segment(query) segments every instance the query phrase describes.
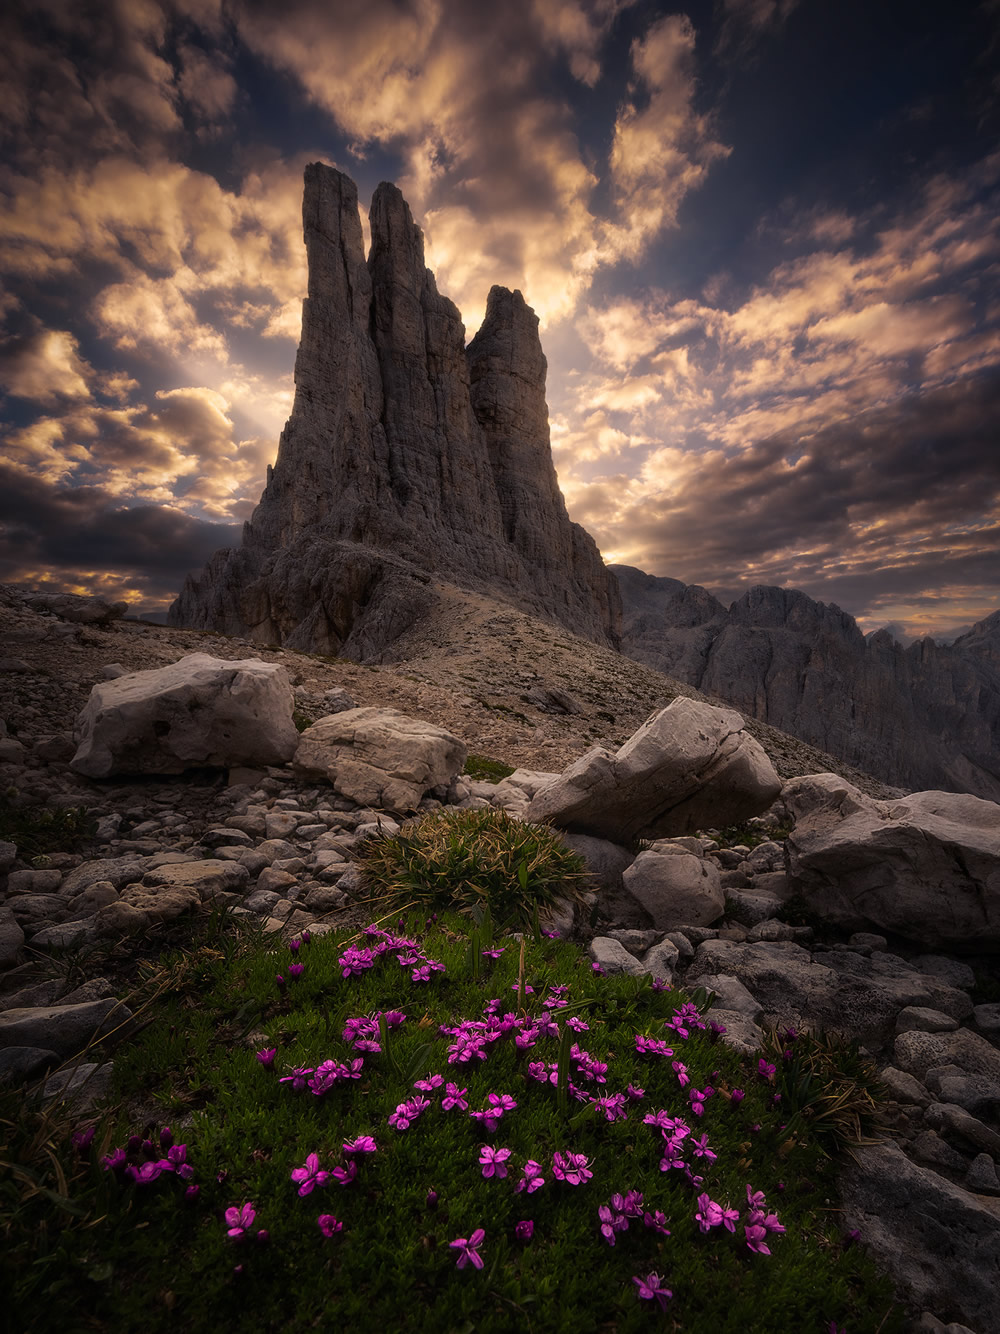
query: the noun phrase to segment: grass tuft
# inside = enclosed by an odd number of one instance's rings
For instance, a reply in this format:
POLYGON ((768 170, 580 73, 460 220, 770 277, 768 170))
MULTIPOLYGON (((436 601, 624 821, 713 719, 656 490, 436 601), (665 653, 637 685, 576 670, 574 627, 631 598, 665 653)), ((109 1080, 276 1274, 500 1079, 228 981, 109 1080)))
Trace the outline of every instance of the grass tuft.
POLYGON ((474 780, 498 783, 515 772, 514 768, 501 761, 485 756, 471 753, 467 758, 463 773, 474 780))
POLYGON ((581 901, 587 872, 582 857, 568 849, 556 832, 515 819, 503 810, 485 809, 436 812, 408 823, 397 835, 374 837, 359 853, 357 859, 371 893, 390 904, 416 904, 431 911, 456 910, 467 917, 488 907, 497 926, 529 927, 540 912, 560 898, 581 901))

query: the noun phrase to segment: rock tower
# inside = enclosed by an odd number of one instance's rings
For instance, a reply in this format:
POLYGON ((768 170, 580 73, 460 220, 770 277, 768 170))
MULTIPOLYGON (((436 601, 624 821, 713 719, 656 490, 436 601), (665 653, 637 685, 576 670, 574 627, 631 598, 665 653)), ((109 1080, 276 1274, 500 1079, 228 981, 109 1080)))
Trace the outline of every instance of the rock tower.
POLYGON ((198 577, 189 576, 169 615, 170 623, 358 658, 377 657, 433 604, 435 579, 491 594, 596 641, 617 644, 621 618, 618 588, 590 535, 568 518, 551 457, 545 387, 546 367, 536 317, 519 292, 493 287, 482 327, 468 346, 456 305, 440 294, 424 260, 423 239, 398 188, 383 182, 371 200, 371 252, 365 259, 356 185, 345 175, 316 162, 306 167, 303 214, 309 278, 295 372, 296 396, 264 491, 236 549, 216 552, 198 577))

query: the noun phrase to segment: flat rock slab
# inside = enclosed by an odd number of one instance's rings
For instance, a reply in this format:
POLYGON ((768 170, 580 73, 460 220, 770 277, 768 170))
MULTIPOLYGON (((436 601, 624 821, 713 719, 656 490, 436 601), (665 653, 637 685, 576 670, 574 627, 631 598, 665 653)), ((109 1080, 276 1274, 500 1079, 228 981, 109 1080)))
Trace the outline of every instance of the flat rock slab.
POLYGON ((615 754, 599 746, 589 751, 533 797, 525 818, 620 842, 628 842, 637 837, 663 838, 738 822, 767 810, 782 787, 765 752, 745 730, 744 719, 736 712, 680 697, 650 718, 615 754))
POLYGON ((862 1238, 897 1283, 906 1288, 918 1304, 957 1314, 980 1334, 1000 1334, 1000 1203, 972 1194, 929 1169, 910 1161, 894 1143, 857 1147, 840 1177, 845 1227, 859 1229, 862 1238))
MULTIPOLYGON (((144 894, 153 899, 160 898, 164 891, 194 891, 202 901, 224 892, 246 892, 250 881, 250 873, 247 867, 238 862, 215 859, 205 859, 199 861, 163 866, 147 872, 143 878, 142 887, 144 894)), ((124 891, 122 898, 128 902, 128 891, 124 891)))
POLYGON ((94 779, 120 773, 178 774, 194 766, 281 765, 293 756, 299 737, 292 719, 294 695, 283 667, 256 659, 229 661, 198 652, 157 670, 133 673, 95 685, 76 726, 81 742, 70 767, 94 779))
POLYGON ((463 768, 468 753, 465 743, 444 729, 394 710, 371 707, 342 711, 319 720, 301 734, 293 763, 295 771, 309 779, 326 778, 339 795, 352 801, 403 815, 415 810, 424 795, 433 788, 450 785, 463 768))
POLYGON ((688 983, 700 982, 705 975, 722 974, 738 978, 763 1007, 768 1022, 829 1029, 876 1044, 888 1042, 894 1033, 897 1014, 908 1005, 924 1005, 964 1019, 971 1011, 971 1003, 965 994, 909 969, 899 975, 880 976, 866 959, 864 973, 845 972, 813 959, 808 950, 790 941, 743 943, 717 939, 701 942, 687 974, 688 983))
POLYGON ((895 1065, 925 1083, 928 1071, 937 1067, 954 1065, 967 1074, 983 1076, 994 1081, 1000 1081, 1000 1051, 991 1042, 966 1028, 952 1033, 938 1033, 911 1031, 902 1033, 896 1038, 894 1053, 895 1065))
POLYGON ((0 1015, 0 1047, 35 1047, 54 1051, 62 1058, 82 1050, 93 1037, 109 1032, 132 1017, 129 1009, 111 997, 81 1004, 9 1010, 0 1015))
POLYGON ((919 792, 894 801, 874 801, 835 774, 817 774, 790 780, 781 795, 796 821, 788 841, 790 881, 816 914, 848 931, 869 930, 873 925, 925 946, 968 952, 1000 952, 1000 805, 970 795, 944 792, 919 792))

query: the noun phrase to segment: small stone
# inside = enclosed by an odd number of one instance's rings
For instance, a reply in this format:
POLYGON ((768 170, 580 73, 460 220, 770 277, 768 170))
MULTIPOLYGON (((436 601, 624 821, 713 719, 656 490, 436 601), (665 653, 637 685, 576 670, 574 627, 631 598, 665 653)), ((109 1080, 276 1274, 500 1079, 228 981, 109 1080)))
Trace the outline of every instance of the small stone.
POLYGON ((925 1108, 932 1103, 933 1098, 926 1088, 913 1076, 890 1065, 882 1070, 879 1077, 892 1097, 899 1103, 917 1106, 925 1108))
POLYGON ((73 921, 50 925, 34 933, 30 938, 32 948, 67 948, 92 942, 98 938, 98 931, 94 919, 88 919, 73 921))
POLYGON ((274 891, 266 890, 256 890, 244 900, 244 906, 251 911, 259 915, 269 915, 274 907, 280 901, 280 895, 274 891))
POLYGON ((943 980, 950 986, 964 990, 972 990, 976 984, 974 971, 970 966, 958 960, 943 955, 927 954, 914 957, 911 961, 911 966, 919 971, 943 980))
POLYGON ((987 1153, 983 1152, 977 1155, 968 1169, 965 1183, 968 1189, 978 1194, 1000 1195, 1000 1181, 993 1158, 987 1153))
POLYGON ((77 1115, 91 1109, 110 1092, 113 1069, 111 1061, 102 1064, 85 1063, 68 1070, 55 1072, 45 1083, 43 1095, 46 1099, 59 1099, 64 1102, 72 1102, 77 1115))
POLYGON ((1000 1038, 1000 1002, 992 1002, 974 1006, 973 1015, 976 1026, 982 1034, 995 1040, 1000 1038))
POLYGON ((0 1047, 0 1083, 22 1083, 34 1078, 48 1068, 59 1063, 60 1058, 57 1053, 49 1049, 31 1046, 0 1047))
POLYGON ((15 961, 25 939, 24 932, 8 908, 0 908, 0 968, 10 967, 15 961))
POLYGON ((306 907, 314 913, 323 914, 337 910, 343 907, 347 901, 346 895, 338 889, 326 886, 317 886, 307 892, 303 901, 306 907))
POLYGON ((933 1033, 942 1033, 955 1031, 959 1026, 958 1019, 927 1007, 907 1006, 898 1013, 895 1033, 902 1033, 914 1031, 933 1033))
POLYGON ((620 942, 609 937, 596 937, 590 942, 589 955, 592 961, 598 964, 608 975, 624 974, 636 976, 643 974, 646 970, 643 964, 631 954, 620 942))
POLYGON ((873 951, 886 951, 888 947, 888 940, 883 936, 875 933, 865 932, 854 932, 849 938, 847 944, 850 949, 862 953, 869 954, 873 951))
POLYGON ((927 1130, 918 1135, 910 1146, 912 1157, 936 1169, 943 1169, 957 1173, 964 1173, 967 1168, 966 1159, 942 1140, 938 1134, 932 1130, 927 1130))
POLYGON ((256 884, 257 891, 284 891, 296 883, 296 877, 288 872, 269 867, 265 867, 259 874, 256 884))

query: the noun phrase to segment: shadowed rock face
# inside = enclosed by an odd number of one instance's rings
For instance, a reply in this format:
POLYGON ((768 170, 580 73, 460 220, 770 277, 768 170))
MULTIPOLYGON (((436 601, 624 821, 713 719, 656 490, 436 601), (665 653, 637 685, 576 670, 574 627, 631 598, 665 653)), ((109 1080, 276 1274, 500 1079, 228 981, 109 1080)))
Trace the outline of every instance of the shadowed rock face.
POLYGON ((545 392, 546 363, 538 337, 538 321, 519 292, 493 287, 482 327, 467 350, 461 315, 424 266, 423 237, 397 187, 383 183, 370 206, 372 249, 365 260, 356 187, 348 177, 319 163, 306 168, 303 215, 310 278, 295 372, 296 398, 262 497, 237 550, 216 552, 199 577, 190 577, 170 611, 169 622, 358 658, 377 657, 426 610, 434 596, 431 576, 499 596, 599 642, 617 643, 620 620, 619 592, 589 534, 568 519, 552 463, 545 392))
POLYGON ((1000 800, 1000 612, 996 612, 946 648, 927 638, 904 649, 884 630, 866 639, 851 616, 800 592, 773 587, 754 587, 727 609, 702 588, 651 576, 627 566, 615 566, 624 605, 622 651, 635 659, 686 682, 885 781, 908 789, 966 791, 995 802, 1000 800))

